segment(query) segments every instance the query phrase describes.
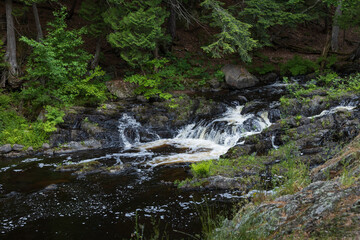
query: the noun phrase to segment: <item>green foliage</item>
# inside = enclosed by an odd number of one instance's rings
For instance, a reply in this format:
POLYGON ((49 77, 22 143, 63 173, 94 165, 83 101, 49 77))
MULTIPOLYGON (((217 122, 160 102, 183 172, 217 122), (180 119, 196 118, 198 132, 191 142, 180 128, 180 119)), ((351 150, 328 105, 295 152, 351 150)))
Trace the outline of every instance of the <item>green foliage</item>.
POLYGON ((135 94, 143 94, 147 98, 158 96, 164 99, 168 99, 173 96, 165 91, 172 89, 176 89, 177 87, 181 87, 181 83, 177 82, 177 78, 172 78, 166 79, 167 75, 168 77, 170 72, 171 74, 171 69, 164 69, 164 65, 169 61, 166 59, 155 59, 147 63, 150 69, 155 67, 158 71, 151 74, 142 75, 140 74, 135 74, 125 78, 125 81, 137 84, 140 86, 135 90, 135 94))
POLYGON ((249 52, 257 46, 257 41, 251 38, 251 34, 249 30, 252 25, 242 22, 234 17, 231 13, 221 6, 222 5, 219 1, 213 0, 206 0, 201 3, 201 5, 208 9, 211 9, 211 16, 213 21, 211 26, 220 28, 221 32, 216 35, 216 41, 207 46, 203 47, 204 51, 211 54, 214 58, 219 58, 227 54, 238 53, 241 59, 245 62, 250 62, 251 58, 249 52))
MULTIPOLYGON (((327 97, 329 100, 333 99, 337 99, 341 96, 348 94, 351 92, 356 93, 360 93, 360 74, 357 74, 342 78, 335 73, 329 73, 325 75, 321 75, 314 79, 304 86, 299 85, 298 83, 290 84, 287 88, 291 97, 295 98, 300 101, 304 102, 312 100, 308 96, 315 91, 322 91, 327 93, 327 97)), ((289 106, 290 102, 289 98, 283 96, 280 100, 281 104, 285 107, 289 106)), ((284 78, 284 82, 288 84, 288 78, 284 78)))
POLYGON ((203 61, 191 59, 191 55, 188 55, 183 58, 178 58, 169 54, 167 58, 155 59, 147 62, 143 67, 144 74, 137 74, 129 73, 125 80, 125 81, 134 83, 140 85, 135 91, 136 94, 142 94, 147 98, 158 96, 164 99, 168 99, 172 96, 167 92, 177 90, 183 90, 187 87, 195 88, 204 85, 213 77, 217 77, 219 81, 223 81, 224 75, 222 71, 217 69, 221 68, 220 65, 210 70, 207 66, 203 66, 203 61), (210 74, 210 71, 215 71, 214 74, 210 74))
POLYGON ((354 176, 351 172, 351 171, 348 170, 348 166, 344 166, 342 172, 341 177, 340 175, 339 180, 343 187, 347 188, 351 186, 357 181, 359 177, 354 176))
POLYGON ((319 66, 314 62, 310 60, 302 58, 301 56, 295 55, 294 57, 287 62, 285 64, 281 65, 281 75, 290 74, 293 76, 296 76, 306 74, 313 71, 317 70, 319 66))
POLYGON ((57 129, 55 126, 60 123, 64 122, 63 118, 65 115, 65 113, 57 108, 55 107, 50 106, 46 106, 45 108, 46 112, 46 115, 45 113, 46 120, 43 124, 43 129, 46 133, 50 133, 56 131, 57 129))
POLYGON ((14 107, 11 105, 14 101, 13 96, 0 93, 0 145, 5 144, 20 144, 26 147, 33 146, 31 147, 37 148, 41 147, 43 143, 47 141, 48 138, 52 132, 57 131, 55 126, 59 123, 63 122, 64 112, 55 107, 47 106, 45 115, 46 119, 45 122, 39 121, 31 122, 26 119, 15 111, 14 107))
POLYGON ((304 21, 310 19, 310 16, 302 12, 304 8, 302 1, 295 1, 263 0, 245 0, 246 7, 242 10, 244 11, 238 10, 239 14, 244 20, 247 23, 253 26, 254 32, 254 38, 259 40, 262 45, 271 45, 270 38, 268 33, 268 29, 273 26, 280 25, 286 25, 287 27, 294 26, 304 21))
POLYGON ((106 10, 106 6, 103 1, 95 0, 84 0, 86 1, 82 1, 81 6, 79 11, 79 15, 85 20, 90 23, 86 25, 87 31, 87 33, 95 37, 103 36, 106 28, 106 24, 102 16, 106 10))
POLYGON ((238 213, 235 217, 236 221, 224 220, 220 226, 211 232, 211 234, 208 234, 207 239, 212 240, 222 239, 235 240, 249 240, 264 239, 268 239, 268 237, 273 231, 271 225, 267 222, 273 220, 267 218, 259 212, 255 212, 255 205, 249 204, 238 213))
POLYGON ((79 47, 84 43, 81 36, 85 31, 84 29, 76 30, 67 30, 65 9, 64 8, 60 11, 54 13, 55 17, 54 21, 50 23, 47 36, 40 42, 24 37, 20 39, 32 47, 33 51, 28 61, 25 78, 29 80, 22 92, 22 98, 31 102, 35 109, 45 105, 70 104, 81 98, 87 98, 97 102, 106 101, 105 86, 101 81, 101 79, 105 73, 98 68, 93 71, 87 72, 88 61, 93 57, 79 47))
POLYGON ((191 164, 191 171, 194 176, 194 177, 199 178, 204 178, 209 176, 210 174, 210 166, 212 165, 212 161, 211 160, 209 161, 204 161, 196 163, 191 164))
POLYGON ((4 61, 5 53, 4 44, 0 39, 0 69, 1 71, 5 69, 7 67, 7 63, 4 61))
POLYGON ((161 0, 147 0, 145 1, 132 1, 128 2, 124 1, 117 1, 116 5, 108 10, 108 11, 104 16, 105 22, 109 24, 114 31, 108 35, 108 40, 111 45, 116 48, 119 48, 121 57, 132 67, 141 67, 154 58, 153 53, 161 43, 165 43, 171 40, 169 37, 165 35, 164 29, 162 27, 168 14, 166 10, 161 5, 161 0))
POLYGON ((279 164, 273 166, 272 171, 273 176, 282 176, 283 178, 281 182, 279 183, 277 178, 273 178, 274 185, 280 185, 280 187, 277 191, 277 195, 283 195, 292 194, 300 190, 308 185, 311 181, 308 166, 302 162, 301 162, 299 158, 300 154, 295 144, 291 142, 287 144, 282 146, 277 150, 271 150, 270 155, 282 160, 279 164))

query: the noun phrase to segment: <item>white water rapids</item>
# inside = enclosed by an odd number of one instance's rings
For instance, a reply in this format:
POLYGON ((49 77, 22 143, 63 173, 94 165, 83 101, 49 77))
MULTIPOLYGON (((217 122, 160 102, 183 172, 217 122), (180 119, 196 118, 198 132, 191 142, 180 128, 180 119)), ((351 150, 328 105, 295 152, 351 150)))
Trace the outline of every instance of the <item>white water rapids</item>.
POLYGON ((151 142, 141 143, 138 130, 140 126, 133 118, 125 113, 120 121, 119 129, 120 137, 124 142, 126 148, 131 148, 136 149, 141 152, 147 152, 162 148, 170 147, 178 151, 162 154, 145 163, 150 166, 155 166, 164 164, 184 162, 194 162, 203 160, 218 159, 221 155, 226 153, 228 149, 236 145, 242 137, 258 134, 264 129, 271 125, 266 112, 261 112, 258 114, 249 114, 241 115, 242 106, 236 107, 230 107, 221 117, 211 121, 202 121, 190 124, 181 129, 175 137, 171 139, 159 139, 151 142), (132 135, 132 140, 129 140, 129 135, 132 135), (129 134, 129 126, 131 129, 129 134))

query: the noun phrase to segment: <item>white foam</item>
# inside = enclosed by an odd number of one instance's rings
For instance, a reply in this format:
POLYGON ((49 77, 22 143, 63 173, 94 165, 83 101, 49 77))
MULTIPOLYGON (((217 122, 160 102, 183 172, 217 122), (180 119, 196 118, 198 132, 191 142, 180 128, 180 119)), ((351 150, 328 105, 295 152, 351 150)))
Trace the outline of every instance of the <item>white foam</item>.
POLYGON ((313 116, 309 117, 310 119, 319 118, 323 116, 330 115, 328 114, 333 114, 337 112, 346 111, 351 111, 357 107, 353 106, 338 106, 333 108, 332 108, 329 110, 325 110, 320 113, 320 114, 313 116))

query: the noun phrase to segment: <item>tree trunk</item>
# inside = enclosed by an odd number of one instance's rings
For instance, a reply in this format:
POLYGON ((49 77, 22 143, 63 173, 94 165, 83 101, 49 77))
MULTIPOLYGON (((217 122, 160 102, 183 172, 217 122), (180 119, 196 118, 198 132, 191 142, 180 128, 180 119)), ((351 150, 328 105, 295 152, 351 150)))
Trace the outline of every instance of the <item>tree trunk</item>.
POLYGON ((100 37, 97 41, 96 45, 96 49, 93 61, 91 63, 91 68, 94 69, 98 66, 99 59, 101 51, 101 39, 100 37))
POLYGON ((322 52, 321 57, 322 60, 320 66, 320 71, 323 71, 325 69, 326 59, 328 55, 330 48, 331 44, 330 31, 329 32, 327 35, 327 39, 322 52))
POLYGON ((176 16, 175 5, 174 1, 176 0, 169 0, 170 14, 169 18, 168 19, 168 31, 172 38, 172 41, 174 41, 176 37, 176 16))
POLYGON ((357 48, 351 53, 348 59, 349 60, 351 61, 355 61, 359 59, 360 57, 360 43, 357 48))
POLYGON ((43 38, 43 34, 40 20, 37 7, 36 3, 35 2, 32 6, 33 10, 37 32, 37 41, 39 41, 43 38))
POLYGON ((9 71, 8 80, 10 84, 11 86, 14 79, 15 81, 18 74, 18 67, 16 55, 16 39, 15 35, 14 22, 12 14, 12 0, 7 0, 5 1, 6 11, 7 33, 7 47, 5 57, 6 62, 8 62, 9 66, 9 71))
POLYGON ((68 20, 69 20, 73 17, 77 3, 78 0, 74 0, 71 8, 66 18, 68 20))
POLYGON ((337 18, 342 15, 341 8, 341 0, 340 0, 335 12, 333 25, 332 30, 331 48, 333 51, 337 52, 339 48, 339 35, 340 29, 339 24, 337 18))

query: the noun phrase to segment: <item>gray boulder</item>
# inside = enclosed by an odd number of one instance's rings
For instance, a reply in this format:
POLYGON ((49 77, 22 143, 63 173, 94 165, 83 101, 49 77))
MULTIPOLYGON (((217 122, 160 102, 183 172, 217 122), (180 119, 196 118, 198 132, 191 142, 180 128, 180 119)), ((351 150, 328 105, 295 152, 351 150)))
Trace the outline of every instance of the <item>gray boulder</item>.
POLYGON ((13 146, 13 150, 16 151, 22 151, 24 147, 23 145, 15 144, 13 146))
POLYGON ((241 67, 242 66, 228 64, 223 67, 222 70, 225 76, 225 80, 227 84, 233 88, 237 89, 241 89, 251 87, 256 85, 259 81, 256 77, 249 73, 245 68, 241 67))
POLYGON ((114 80, 106 82, 106 85, 110 93, 111 93, 116 96, 120 99, 123 99, 135 97, 137 96, 134 93, 135 88, 136 90, 136 85, 131 83, 125 82, 122 80, 114 80))
POLYGON ((12 151, 12 148, 10 144, 6 144, 0 147, 0 153, 8 153, 12 151))

